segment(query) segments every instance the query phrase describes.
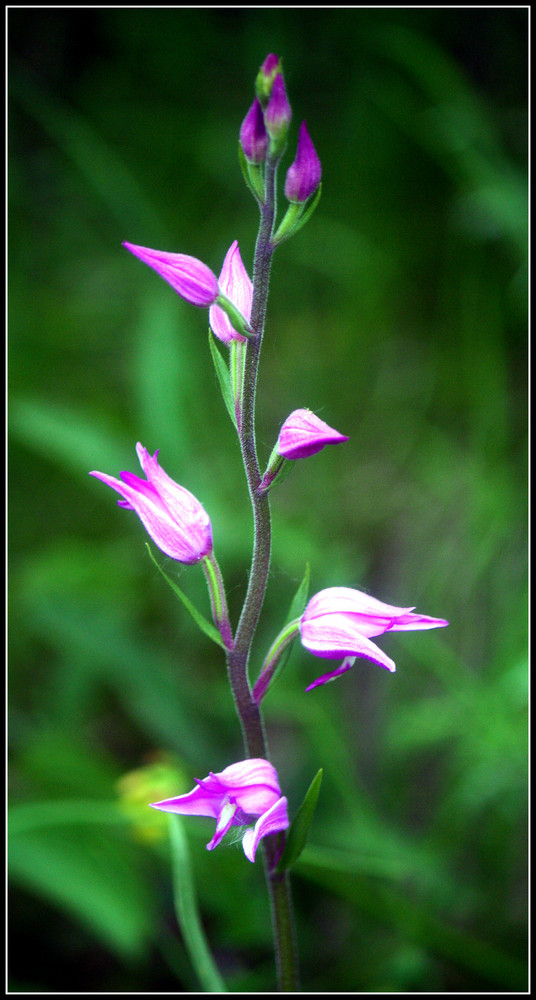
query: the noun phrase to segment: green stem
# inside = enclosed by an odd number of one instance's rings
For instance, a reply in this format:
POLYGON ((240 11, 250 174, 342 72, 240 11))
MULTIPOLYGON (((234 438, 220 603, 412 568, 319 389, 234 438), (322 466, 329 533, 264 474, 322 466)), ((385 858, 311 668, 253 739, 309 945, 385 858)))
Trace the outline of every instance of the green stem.
MULTIPOLYGON (((258 492, 261 479, 256 447, 255 426, 255 404, 258 369, 264 329, 273 249, 272 240, 276 210, 276 177, 278 156, 266 161, 264 200, 260 207, 261 216, 255 251, 253 283, 253 295, 250 325, 254 336, 244 345, 245 351, 239 430, 240 444, 252 507, 254 530, 253 553, 247 591, 233 646, 227 653, 228 673, 238 715, 241 723, 246 751, 250 757, 268 758, 268 748, 261 711, 252 694, 248 676, 249 655, 264 599, 270 566, 271 544, 271 520, 268 494, 258 492)), ((266 880, 270 899, 279 987, 280 991, 296 992, 299 987, 290 884, 287 874, 276 874, 275 869, 284 844, 284 834, 263 839, 266 880)))

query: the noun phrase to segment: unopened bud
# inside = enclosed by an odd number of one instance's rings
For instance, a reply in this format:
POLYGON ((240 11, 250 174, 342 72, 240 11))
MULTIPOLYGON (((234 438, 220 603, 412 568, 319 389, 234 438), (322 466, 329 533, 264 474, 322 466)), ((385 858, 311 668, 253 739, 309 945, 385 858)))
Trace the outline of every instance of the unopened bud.
POLYGON ((281 65, 278 56, 274 54, 269 54, 263 63, 258 73, 255 84, 257 96, 263 108, 265 108, 271 95, 273 82, 276 74, 281 72, 281 65))
POLYGON ((295 160, 287 172, 285 184, 285 196, 290 202, 303 203, 316 191, 320 182, 322 171, 321 164, 308 132, 305 121, 301 123, 295 160))
POLYGON ((242 124, 240 131, 240 142, 245 155, 249 163, 258 164, 262 163, 266 158, 268 139, 264 123, 264 118, 261 105, 256 97, 242 124))
POLYGON ((292 111, 287 96, 283 77, 279 72, 274 78, 271 95, 264 116, 266 130, 270 138, 270 151, 272 155, 281 153, 285 146, 288 129, 292 115, 292 111))

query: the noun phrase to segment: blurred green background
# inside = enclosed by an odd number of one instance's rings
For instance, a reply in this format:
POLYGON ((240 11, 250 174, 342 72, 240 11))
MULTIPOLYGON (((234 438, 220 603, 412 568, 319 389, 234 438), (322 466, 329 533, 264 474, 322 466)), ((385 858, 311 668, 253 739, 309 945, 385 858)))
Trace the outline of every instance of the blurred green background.
MULTIPOLYGON (((388 602, 451 620, 449 629, 380 639, 399 667, 393 676, 364 661, 333 685, 303 693, 326 665, 297 648, 265 704, 271 755, 294 813, 318 768, 325 774, 309 845, 293 875, 304 990, 311 992, 477 992, 526 990, 527 696, 526 499, 527 191, 527 10, 523 8, 11 9, 8 15, 9 75, 10 783, 11 991, 51 992, 196 991, 199 987, 173 913, 167 829, 145 803, 190 788, 194 780, 243 756, 221 652, 197 631, 147 556, 143 529, 88 472, 138 471, 134 444, 140 440, 209 510, 234 619, 244 596, 251 542, 250 510, 232 427, 220 398, 207 344, 207 315, 185 303, 121 247, 122 240, 198 256, 217 272, 233 238, 250 270, 258 213, 238 170, 237 139, 259 65, 269 51, 282 55, 294 119, 280 181, 293 158, 299 123, 305 118, 323 165, 323 198, 310 224, 276 253, 259 391, 259 449, 266 459, 285 416, 307 405, 351 440, 302 463, 274 494, 274 568, 254 655, 256 670, 309 562, 313 592, 332 585, 357 586, 388 602)), ((262 865, 250 866, 236 844, 205 852, 213 824, 195 818, 185 823, 207 937, 230 990, 272 991, 275 983, 262 865)), ((207 614, 207 593, 200 568, 179 568, 180 585, 207 614)))

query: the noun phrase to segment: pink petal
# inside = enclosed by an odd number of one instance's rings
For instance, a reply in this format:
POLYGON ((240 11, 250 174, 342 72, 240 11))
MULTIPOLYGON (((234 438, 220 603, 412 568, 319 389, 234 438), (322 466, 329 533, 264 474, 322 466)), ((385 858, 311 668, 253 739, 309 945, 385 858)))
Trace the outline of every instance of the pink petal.
POLYGON ((335 658, 341 656, 362 656, 381 666, 393 672, 396 668, 394 662, 367 637, 362 632, 359 625, 348 616, 332 614, 310 621, 302 620, 300 627, 302 644, 313 654, 322 658, 335 658))
POLYGON ((215 301, 219 293, 218 281, 210 268, 201 261, 188 255, 160 251, 124 242, 123 246, 162 276, 179 295, 192 304, 199 306, 208 306, 215 301))
MULTIPOLYGON (((219 286, 222 292, 233 304, 249 323, 251 314, 253 287, 242 261, 237 241, 235 240, 226 254, 219 280, 219 286)), ((209 322, 214 335, 227 344, 234 340, 247 340, 234 329, 226 312, 214 303, 209 310, 209 322)))
POLYGON ((287 809, 287 801, 286 797, 281 797, 258 819, 253 829, 246 830, 242 842, 244 853, 250 862, 254 862, 257 848, 261 839, 268 835, 276 833, 288 828, 289 824, 287 809))

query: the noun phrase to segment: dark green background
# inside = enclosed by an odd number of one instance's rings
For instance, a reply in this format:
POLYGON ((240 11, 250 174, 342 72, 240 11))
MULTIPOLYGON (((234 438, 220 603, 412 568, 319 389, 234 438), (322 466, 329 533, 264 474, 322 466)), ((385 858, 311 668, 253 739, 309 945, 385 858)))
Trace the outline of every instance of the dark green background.
MULTIPOLYGON (((221 654, 195 628, 146 555, 144 531, 87 472, 137 471, 136 441, 157 450, 166 472, 197 495, 210 513, 234 621, 243 600, 251 541, 250 514, 239 456, 208 353, 206 312, 188 306, 120 246, 122 241, 199 256, 217 273, 233 238, 250 270, 258 219, 237 164, 237 139, 259 65, 269 51, 282 55, 294 117, 281 179, 294 154, 299 122, 305 119, 323 165, 323 196, 311 223, 275 255, 259 396, 259 450, 266 459, 283 420, 296 407, 308 406, 351 440, 300 463, 274 496, 274 567, 253 661, 256 671, 309 561, 314 592, 331 585, 357 586, 388 602, 451 620, 449 629, 379 639, 399 667, 393 676, 363 660, 333 685, 303 693, 326 665, 297 647, 265 706, 270 748, 293 814, 318 768, 325 774, 309 846, 293 877, 304 989, 311 992, 501 992, 526 989, 526 639, 527 9, 375 9, 11 9, 8 14, 9 76, 10 776, 12 813, 11 989, 35 992, 194 991, 198 988, 173 915, 166 839, 151 841, 112 817, 119 776, 163 759, 177 763, 184 785, 243 756, 221 654)), ((187 825, 207 936, 228 986, 239 991, 273 990, 274 977, 262 865, 250 866, 236 845, 205 852, 212 824, 192 819, 187 825)), ((206 611, 206 588, 199 568, 180 570, 180 586, 206 611)), ((146 821, 148 795, 141 791, 139 818, 146 821)))

